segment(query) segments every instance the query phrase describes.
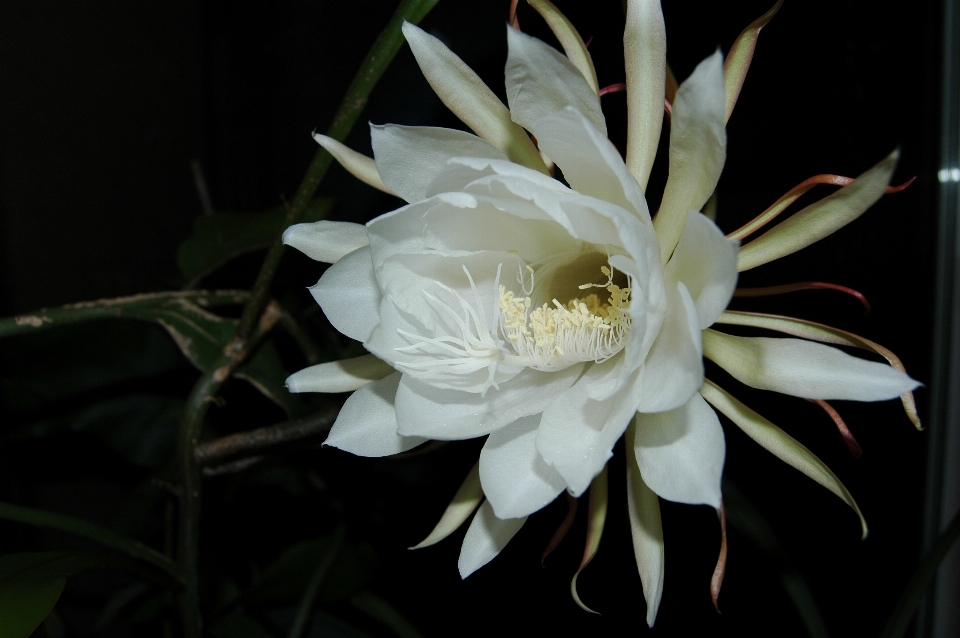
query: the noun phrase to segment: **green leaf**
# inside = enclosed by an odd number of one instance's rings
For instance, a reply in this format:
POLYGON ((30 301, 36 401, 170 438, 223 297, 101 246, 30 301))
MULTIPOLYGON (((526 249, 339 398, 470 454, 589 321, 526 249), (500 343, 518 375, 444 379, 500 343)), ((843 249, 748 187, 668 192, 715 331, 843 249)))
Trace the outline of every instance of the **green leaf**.
MULTIPOLYGON (((318 565, 331 547, 332 537, 325 536, 298 543, 287 549, 280 558, 265 569, 251 589, 244 594, 243 602, 247 604, 270 606, 295 603, 299 601, 318 565)), ((322 603, 331 603, 345 600, 361 589, 371 577, 375 563, 373 551, 369 546, 344 543, 330 567, 319 590, 318 601, 322 603)))
POLYGON ((66 577, 78 571, 96 566, 100 562, 98 556, 71 552, 26 552, 0 555, 0 636, 7 638, 25 638, 33 632, 50 612, 58 600, 66 582, 66 577))
POLYGON ((274 638, 274 634, 269 631, 260 623, 246 614, 241 609, 236 609, 216 620, 209 628, 210 634, 216 638, 274 638))
POLYGON ((50 432, 69 430, 91 434, 101 440, 130 463, 143 467, 158 468, 168 463, 174 452, 177 427, 183 412, 185 401, 179 398, 139 394, 134 394, 95 403, 57 418, 40 421, 32 424, 28 431, 35 436, 42 436, 50 432))
POLYGON ((361 612, 392 630, 399 638, 422 638, 422 634, 395 608, 384 599, 367 590, 360 592, 350 600, 350 604, 361 612))
MULTIPOLYGON (((154 549, 124 536, 116 531, 79 519, 46 511, 0 502, 0 518, 35 526, 56 529, 87 538, 151 565, 172 578, 179 579, 174 563, 168 557, 154 549)), ((91 559, 89 555, 66 554, 53 552, 44 560, 59 565, 61 561, 73 565, 72 561, 79 561, 77 569, 89 567, 88 563, 91 559)), ((105 565, 103 557, 93 557, 93 566, 105 565)), ((3 564, 0 562, 0 588, 3 584, 3 564)), ((59 572, 50 578, 60 576, 59 572)), ((18 554, 12 556, 27 556, 18 554)))
MULTIPOLYGON (((260 213, 219 213, 200 217, 195 220, 193 234, 181 244, 177 256, 177 264, 181 272, 190 280, 195 281, 209 274, 235 257, 255 250, 267 248, 283 233, 287 226, 287 211, 285 207, 279 206, 260 213)), ((325 218, 334 204, 332 199, 323 198, 314 200, 308 206, 301 221, 312 222, 325 218)))
POLYGON ((60 578, 48 582, 36 584, 25 584, 0 590, 0 634, 6 638, 28 638, 51 611, 57 602, 66 584, 66 578, 60 578))

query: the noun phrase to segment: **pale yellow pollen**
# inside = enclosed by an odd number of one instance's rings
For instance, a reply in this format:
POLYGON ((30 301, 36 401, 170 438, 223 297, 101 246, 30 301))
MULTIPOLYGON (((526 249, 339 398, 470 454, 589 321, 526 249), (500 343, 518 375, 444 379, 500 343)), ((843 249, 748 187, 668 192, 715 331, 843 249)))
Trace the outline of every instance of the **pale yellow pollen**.
POLYGON ((622 339, 631 324, 628 311, 631 289, 619 287, 612 282, 613 274, 610 268, 603 266, 600 271, 609 278, 605 284, 587 284, 580 286, 581 290, 593 287, 604 288, 610 294, 605 302, 595 293, 569 300, 565 306, 556 299, 531 311, 532 299, 528 296, 520 298, 503 286, 499 286, 501 319, 504 333, 522 355, 534 357, 539 365, 550 367, 558 357, 562 359, 568 354, 576 360, 605 360, 620 350, 622 339))

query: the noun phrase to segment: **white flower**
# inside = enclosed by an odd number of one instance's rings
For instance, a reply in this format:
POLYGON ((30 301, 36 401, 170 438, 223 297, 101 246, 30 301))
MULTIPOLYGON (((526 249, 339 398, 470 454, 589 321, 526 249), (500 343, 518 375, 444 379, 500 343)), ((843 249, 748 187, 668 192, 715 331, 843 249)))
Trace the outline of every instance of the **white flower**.
MULTIPOLYGON (((371 127, 375 161, 320 135, 316 139, 357 177, 410 203, 363 226, 327 221, 290 227, 283 240, 315 259, 332 264, 311 291, 334 328, 363 343, 371 355, 305 369, 287 380, 291 391, 354 392, 344 406, 325 444, 364 456, 394 455, 430 439, 449 440, 488 436, 479 459, 479 479, 485 499, 464 540, 459 569, 464 577, 496 556, 526 519, 565 490, 579 497, 603 469, 617 440, 630 429, 634 535, 651 625, 662 585, 662 539, 650 546, 649 525, 659 526, 659 509, 637 508, 647 490, 672 501, 721 507, 720 480, 726 448, 719 419, 698 391, 724 412, 722 391, 703 381, 703 351, 744 384, 808 398, 874 400, 894 397, 916 386, 904 373, 809 341, 734 337, 707 329, 725 312, 746 259, 761 263, 796 250, 827 234, 801 225, 799 242, 767 241, 768 246, 743 251, 700 211, 715 189, 725 158, 725 122, 730 108, 719 51, 702 62, 679 89, 672 105, 669 177, 657 217, 652 223, 643 191, 659 141, 664 92, 663 24, 658 1, 630 2, 626 35, 629 136, 626 163, 608 139, 591 61, 578 35, 559 20, 551 22, 568 55, 508 27, 506 82, 509 111, 457 57, 436 39, 408 23, 403 31, 427 79, 441 98, 477 135, 454 130, 390 125, 371 127), (558 167, 569 187, 549 175, 543 156, 558 167)), ((859 188, 875 187, 853 203, 865 210, 886 186, 892 163, 875 176, 856 180, 859 188)), ((780 456, 805 472, 804 462, 793 448, 780 456)), ((785 445, 775 432, 761 442, 776 453, 785 445)), ((541 0, 533 3, 551 20, 560 14, 541 0)))

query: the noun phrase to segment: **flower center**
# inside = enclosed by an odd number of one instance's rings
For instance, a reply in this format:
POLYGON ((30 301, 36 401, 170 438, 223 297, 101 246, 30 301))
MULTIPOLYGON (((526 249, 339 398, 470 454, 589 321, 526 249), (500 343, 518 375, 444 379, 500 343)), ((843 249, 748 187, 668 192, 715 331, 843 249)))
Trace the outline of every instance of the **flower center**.
POLYGON ((631 322, 627 309, 629 305, 631 289, 613 283, 614 273, 610 267, 603 266, 599 269, 608 278, 605 284, 581 284, 578 289, 603 288, 609 295, 605 302, 595 292, 570 299, 565 305, 556 299, 532 309, 533 272, 530 268, 531 279, 530 290, 520 281, 526 296, 520 297, 500 284, 499 289, 500 330, 515 350, 515 355, 504 354, 504 363, 527 366, 546 371, 560 369, 579 362, 590 361, 603 362, 622 349, 624 337, 629 333, 631 322))

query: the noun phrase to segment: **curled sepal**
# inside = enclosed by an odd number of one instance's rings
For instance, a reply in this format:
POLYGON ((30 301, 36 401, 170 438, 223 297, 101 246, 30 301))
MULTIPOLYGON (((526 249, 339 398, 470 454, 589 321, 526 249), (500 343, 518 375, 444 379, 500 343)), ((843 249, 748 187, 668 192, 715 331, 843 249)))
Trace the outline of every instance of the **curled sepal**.
POLYGON ((384 184, 377 169, 374 159, 366 156, 327 136, 320 134, 314 134, 315 141, 332 155, 342 167, 358 179, 371 186, 388 194, 395 195, 395 193, 384 184))
POLYGON ((588 513, 588 527, 585 547, 580 566, 571 581, 570 588, 571 594, 577 605, 587 612, 600 615, 599 613, 591 609, 582 602, 577 591, 577 581, 580 574, 596 555, 603 532, 608 506, 608 471, 605 465, 602 472, 595 477, 590 487, 588 513))
POLYGON ((708 380, 706 380, 700 391, 701 395, 719 411, 725 415, 751 438, 780 459, 828 489, 840 498, 854 510, 860 519, 862 530, 862 539, 867 537, 867 524, 853 497, 839 479, 819 458, 781 429, 708 380))
POLYGON ((419 549, 433 545, 444 539, 456 530, 468 519, 484 498, 479 477, 479 461, 472 469, 456 493, 437 524, 428 536, 418 544, 408 549, 419 549))
POLYGON ((663 591, 664 577, 664 539, 658 497, 643 481, 635 453, 635 438, 636 424, 631 424, 626 431, 628 509, 635 557, 647 607, 646 620, 649 627, 653 627, 663 591))
POLYGON ((568 492, 565 493, 568 507, 568 511, 566 515, 546 547, 541 558, 541 566, 543 567, 546 559, 560 544, 565 538, 575 521, 579 500, 568 492))
POLYGON ((528 4, 542 16, 559 42, 571 63, 579 70, 593 90, 599 94, 599 84, 592 58, 583 40, 571 22, 548 0, 528 0, 528 4))
POLYGON ((655 158, 662 128, 666 77, 666 40, 664 20, 659 0, 629 0, 627 6, 626 25, 624 35, 624 51, 628 113, 628 134, 626 156, 626 165, 641 187, 645 189, 655 158))
POLYGON ((729 120, 741 90, 751 63, 761 29, 766 26, 782 6, 784 0, 780 0, 764 14, 745 28, 735 41, 726 58, 724 66, 724 79, 726 98, 725 122, 729 120))
POLYGON ((403 33, 426 79, 443 103, 477 134, 499 149, 513 161, 546 174, 547 170, 536 147, 521 127, 512 120, 509 110, 470 68, 439 40, 410 23, 404 22, 403 33))
MULTIPOLYGON (((879 355, 885 358, 892 367, 905 373, 905 367, 897 356, 890 350, 872 341, 849 332, 814 322, 785 316, 737 311, 725 311, 715 323, 755 327, 776 331, 795 336, 831 344, 856 347, 879 355)), ((906 392, 900 396, 906 415, 918 430, 923 430, 912 392, 906 392)))
POLYGON ((725 507, 722 501, 717 511, 721 529, 721 545, 718 558, 718 561, 711 579, 710 588, 711 598, 717 613, 720 613, 718 600, 725 573, 728 549, 727 540, 725 507))
POLYGON ((853 182, 830 195, 808 206, 741 248, 738 260, 738 271, 743 272, 798 251, 828 236, 859 217, 882 196, 888 185, 899 156, 899 151, 895 150, 883 160, 856 178, 853 182))

